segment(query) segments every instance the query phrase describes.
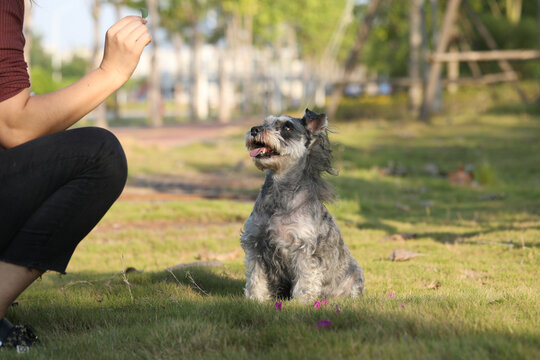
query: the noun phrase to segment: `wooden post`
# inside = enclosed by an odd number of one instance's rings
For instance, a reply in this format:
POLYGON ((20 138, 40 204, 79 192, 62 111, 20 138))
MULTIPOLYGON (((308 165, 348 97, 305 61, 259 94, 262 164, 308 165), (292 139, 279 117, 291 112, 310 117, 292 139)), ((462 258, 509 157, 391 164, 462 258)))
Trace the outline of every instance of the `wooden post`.
MULTIPOLYGON (((447 88, 449 93, 453 93, 457 92, 458 88, 457 80, 459 77, 459 61, 453 60, 452 60, 448 62, 447 67, 447 72, 449 83, 447 88)), ((450 48, 450 53, 457 53, 458 51, 456 46, 454 45, 453 44, 450 48)))
MULTIPOLYGON (((450 41, 453 31, 453 26, 455 22, 461 2, 461 0, 449 0, 446 9, 439 41, 436 47, 435 54, 441 54, 445 52, 450 41)), ((420 120, 428 123, 432 110, 432 103, 434 99, 442 67, 442 63, 436 62, 431 65, 427 85, 420 114, 420 120)))
MULTIPOLYGON (((464 0, 464 5, 468 16, 477 30, 491 50, 497 50, 498 47, 494 39, 489 31, 482 22, 479 15, 476 12, 469 4, 466 0, 464 0)), ((527 97, 517 80, 512 82, 515 89, 518 93, 521 99, 524 103, 528 103, 527 97)), ((499 60, 498 63, 499 66, 505 73, 514 72, 513 68, 507 60, 499 60)))
MULTIPOLYGON (((438 17, 439 13, 438 8, 439 0, 430 0, 430 7, 432 27, 432 39, 433 47, 435 48, 439 41, 439 24, 438 17)), ((434 111, 439 111, 442 105, 442 88, 439 75, 439 78, 436 82, 437 83, 434 97, 431 104, 431 109, 434 111)), ((424 92, 426 87, 430 66, 426 66, 426 72, 423 78, 424 92)), ((427 62, 427 53, 424 60, 427 62)))
MULTIPOLYGON (((359 27, 354 45, 350 52, 345 65, 344 81, 349 78, 356 67, 357 63, 366 40, 372 27, 372 25, 378 11, 381 0, 371 0, 362 24, 359 27)), ((335 113, 336 113, 345 88, 347 84, 346 81, 334 85, 332 92, 329 106, 327 112, 329 118, 334 118, 335 113)))
MULTIPOLYGON (((470 61, 490 61, 507 62, 507 60, 516 60, 520 61, 531 60, 535 60, 540 58, 540 51, 536 50, 522 50, 502 50, 480 51, 447 52, 445 53, 435 54, 429 57, 431 61, 436 62, 470 61)), ((507 73, 513 72, 510 67, 509 69, 505 69, 507 73)))

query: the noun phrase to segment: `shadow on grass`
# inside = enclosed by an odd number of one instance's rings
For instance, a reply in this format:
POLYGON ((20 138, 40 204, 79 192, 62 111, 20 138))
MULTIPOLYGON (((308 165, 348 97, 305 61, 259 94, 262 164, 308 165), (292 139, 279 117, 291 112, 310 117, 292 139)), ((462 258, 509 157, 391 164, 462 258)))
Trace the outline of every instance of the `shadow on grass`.
POLYGON ((110 358, 130 359, 139 357, 148 358, 249 358, 248 354, 261 358, 326 358, 330 356, 341 358, 356 358, 364 356, 390 358, 530 358, 540 344, 539 339, 527 331, 515 331, 493 321, 479 328, 475 322, 461 321, 462 311, 485 311, 484 304, 471 305, 471 299, 450 298, 434 295, 392 299, 374 295, 358 299, 331 299, 325 307, 315 311, 312 305, 286 301, 281 311, 276 311, 273 302, 258 303, 244 299, 241 293, 243 281, 218 274, 215 269, 189 269, 197 285, 209 294, 190 295, 186 287, 194 287, 186 271, 174 272, 175 276, 165 272, 128 275, 133 291, 133 297, 126 296, 126 284, 112 274, 102 276, 115 279, 110 284, 73 288, 39 303, 11 310, 9 316, 16 321, 23 320, 36 328, 44 346, 35 352, 37 358, 64 358, 93 359, 98 353, 110 358), (437 311, 453 312, 452 321, 439 316, 437 311), (329 327, 317 327, 318 322, 328 320, 329 327), (455 304, 466 303, 466 310, 455 304))

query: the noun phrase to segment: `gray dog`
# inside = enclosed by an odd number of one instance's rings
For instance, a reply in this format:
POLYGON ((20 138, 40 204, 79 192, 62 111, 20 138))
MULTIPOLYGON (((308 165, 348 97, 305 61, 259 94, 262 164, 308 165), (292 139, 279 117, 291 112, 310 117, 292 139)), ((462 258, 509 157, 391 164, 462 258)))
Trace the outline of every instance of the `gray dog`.
POLYGON ((244 249, 247 280, 245 291, 247 297, 261 301, 273 298, 298 298, 304 300, 341 296, 358 296, 364 293, 364 281, 363 270, 352 256, 343 240, 339 229, 333 217, 322 203, 334 200, 334 192, 330 185, 321 175, 325 172, 335 174, 331 164, 332 157, 327 131, 327 118, 325 114, 318 114, 307 109, 302 119, 285 116, 269 116, 262 125, 253 127, 246 133, 246 145, 257 168, 266 171, 266 178, 252 212, 245 224, 240 243, 244 249))

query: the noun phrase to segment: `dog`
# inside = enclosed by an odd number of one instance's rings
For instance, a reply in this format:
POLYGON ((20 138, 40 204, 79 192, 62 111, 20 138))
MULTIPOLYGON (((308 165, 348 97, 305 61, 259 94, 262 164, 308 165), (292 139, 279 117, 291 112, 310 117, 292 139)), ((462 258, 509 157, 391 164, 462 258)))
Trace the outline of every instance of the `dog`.
POLYGON ((244 291, 246 298, 262 301, 272 299, 298 299, 306 301, 323 298, 346 296, 356 297, 364 294, 364 276, 362 268, 350 254, 335 220, 323 204, 335 200, 333 187, 321 176, 325 173, 337 175, 331 165, 332 155, 328 134, 328 122, 326 114, 318 114, 307 109, 302 119, 288 116, 268 116, 261 125, 252 127, 246 134, 246 146, 257 168, 266 171, 266 177, 251 214, 245 223, 241 237, 241 245, 244 250, 247 282, 244 291))

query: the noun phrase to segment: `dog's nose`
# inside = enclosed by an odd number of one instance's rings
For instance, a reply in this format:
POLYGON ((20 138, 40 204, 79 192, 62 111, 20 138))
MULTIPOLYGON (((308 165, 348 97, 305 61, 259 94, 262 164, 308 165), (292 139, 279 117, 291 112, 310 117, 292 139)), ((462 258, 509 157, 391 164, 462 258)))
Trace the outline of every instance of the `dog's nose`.
POLYGON ((251 135, 252 136, 254 137, 258 135, 258 132, 259 134, 262 128, 261 126, 254 126, 256 127, 252 127, 250 131, 251 135))

